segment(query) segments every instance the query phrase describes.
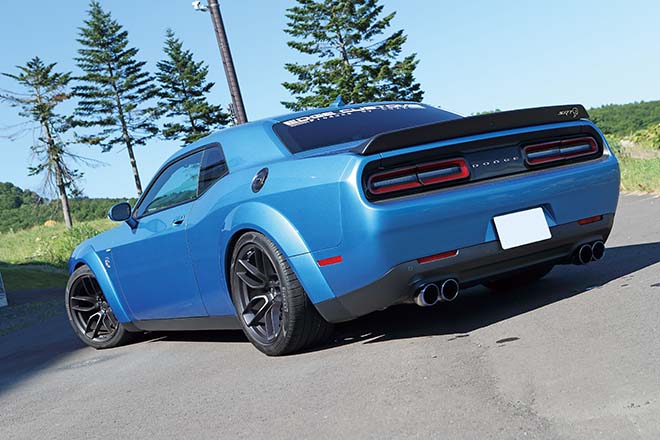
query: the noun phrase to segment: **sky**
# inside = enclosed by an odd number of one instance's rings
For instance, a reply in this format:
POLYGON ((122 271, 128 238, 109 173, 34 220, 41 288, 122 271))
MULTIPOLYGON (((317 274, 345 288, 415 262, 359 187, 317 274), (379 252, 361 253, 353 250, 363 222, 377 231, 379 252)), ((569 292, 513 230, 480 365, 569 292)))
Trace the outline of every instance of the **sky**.
MULTIPOLYGON (((420 61, 416 76, 425 92, 425 102, 464 115, 489 110, 576 103, 591 107, 607 104, 660 99, 660 2, 656 0, 600 1, 446 0, 384 0, 385 12, 397 11, 391 30, 404 29, 408 36, 403 55, 417 53, 420 61)), ((289 98, 281 83, 293 79, 284 68, 284 62, 304 62, 309 59, 299 55, 287 46, 285 10, 294 4, 295 0, 220 0, 221 7, 248 116, 251 120, 287 113, 280 102, 289 98)), ((30 2, 0 0, 0 72, 11 72, 37 54, 47 62, 58 62, 58 69, 79 73, 73 60, 79 47, 76 38, 88 8, 86 0, 34 0, 30 2)), ((161 58, 165 30, 171 27, 195 55, 209 64, 209 79, 217 83, 208 99, 226 106, 230 100, 209 13, 194 11, 189 0, 101 0, 102 5, 128 30, 131 44, 140 49, 139 56, 152 72, 161 58)), ((81 185, 88 197, 134 197, 135 189, 126 151, 119 148, 105 154, 89 146, 73 146, 73 152, 103 162, 103 166, 81 167, 85 175, 81 185)), ((7 139, 8 128, 21 122, 14 109, 0 102, 0 182, 9 181, 21 187, 41 192, 42 178, 27 176, 33 134, 29 133, 16 140, 7 139)), ((179 143, 156 139, 135 150, 144 187, 167 157, 179 148, 179 143)), ((0 89, 18 91, 12 79, 0 76, 0 89)))

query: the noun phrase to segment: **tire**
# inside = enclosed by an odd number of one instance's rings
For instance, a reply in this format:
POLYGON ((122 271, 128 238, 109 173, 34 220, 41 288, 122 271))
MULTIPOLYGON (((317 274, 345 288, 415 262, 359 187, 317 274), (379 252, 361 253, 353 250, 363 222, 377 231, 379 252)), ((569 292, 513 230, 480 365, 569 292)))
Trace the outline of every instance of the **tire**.
POLYGON ((270 356, 278 356, 292 353, 319 344, 330 336, 333 326, 324 320, 311 302, 290 266, 278 247, 263 235, 256 232, 248 232, 241 236, 237 242, 232 253, 230 271, 231 294, 240 324, 246 336, 257 349, 270 356))
POLYGON ((134 335, 126 330, 122 324, 118 322, 106 300, 93 272, 86 266, 82 266, 74 271, 68 281, 65 293, 65 304, 69 321, 76 335, 86 344, 97 349, 113 348, 128 343, 134 335))
POLYGON ((496 291, 506 291, 514 288, 528 285, 541 279, 549 273, 553 269, 554 265, 552 264, 543 264, 537 266, 514 272, 483 283, 484 286, 496 291))

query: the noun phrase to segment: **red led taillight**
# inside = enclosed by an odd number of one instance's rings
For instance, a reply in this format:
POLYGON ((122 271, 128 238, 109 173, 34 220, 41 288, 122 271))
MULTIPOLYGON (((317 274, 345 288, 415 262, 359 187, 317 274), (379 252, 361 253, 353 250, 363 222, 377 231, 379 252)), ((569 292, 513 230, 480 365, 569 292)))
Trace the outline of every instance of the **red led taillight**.
POLYGON ((539 165, 554 162, 563 161, 579 157, 592 155, 598 152, 599 148, 595 139, 591 137, 582 137, 580 138, 552 141, 539 144, 529 145, 523 148, 527 165, 539 165))
POLYGON ((460 180, 468 178, 470 174, 466 161, 460 158, 428 163, 376 173, 368 179, 368 188, 370 193, 378 195, 437 184, 460 180))

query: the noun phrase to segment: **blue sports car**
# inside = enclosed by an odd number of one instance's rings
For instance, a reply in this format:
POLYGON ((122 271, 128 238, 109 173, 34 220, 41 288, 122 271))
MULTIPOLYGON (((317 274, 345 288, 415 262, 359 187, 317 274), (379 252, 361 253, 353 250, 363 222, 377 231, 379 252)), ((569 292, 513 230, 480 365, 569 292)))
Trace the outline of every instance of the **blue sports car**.
POLYGON ((603 257, 618 201, 620 167, 605 139, 581 105, 536 108, 465 117, 419 103, 392 102, 354 105, 341 105, 253 122, 217 132, 177 152, 161 168, 133 208, 126 202, 111 207, 109 217, 122 224, 79 245, 68 263, 71 275, 66 291, 66 305, 73 329, 84 342, 96 348, 113 347, 128 341, 134 332, 241 328, 252 343, 267 355, 284 355, 318 343, 332 332, 332 323, 345 321, 407 301, 425 307, 456 299, 461 289, 481 283, 496 290, 539 280, 557 264, 587 264, 603 257))

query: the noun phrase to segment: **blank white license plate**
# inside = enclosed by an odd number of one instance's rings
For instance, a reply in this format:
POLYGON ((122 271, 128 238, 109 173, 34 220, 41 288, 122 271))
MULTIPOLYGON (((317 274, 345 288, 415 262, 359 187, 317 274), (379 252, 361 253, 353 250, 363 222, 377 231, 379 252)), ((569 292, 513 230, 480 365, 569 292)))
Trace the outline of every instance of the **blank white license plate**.
POLYGON ((496 217, 494 217, 495 226, 503 249, 509 249, 524 245, 549 239, 552 237, 542 208, 534 208, 534 209, 518 212, 496 217))

